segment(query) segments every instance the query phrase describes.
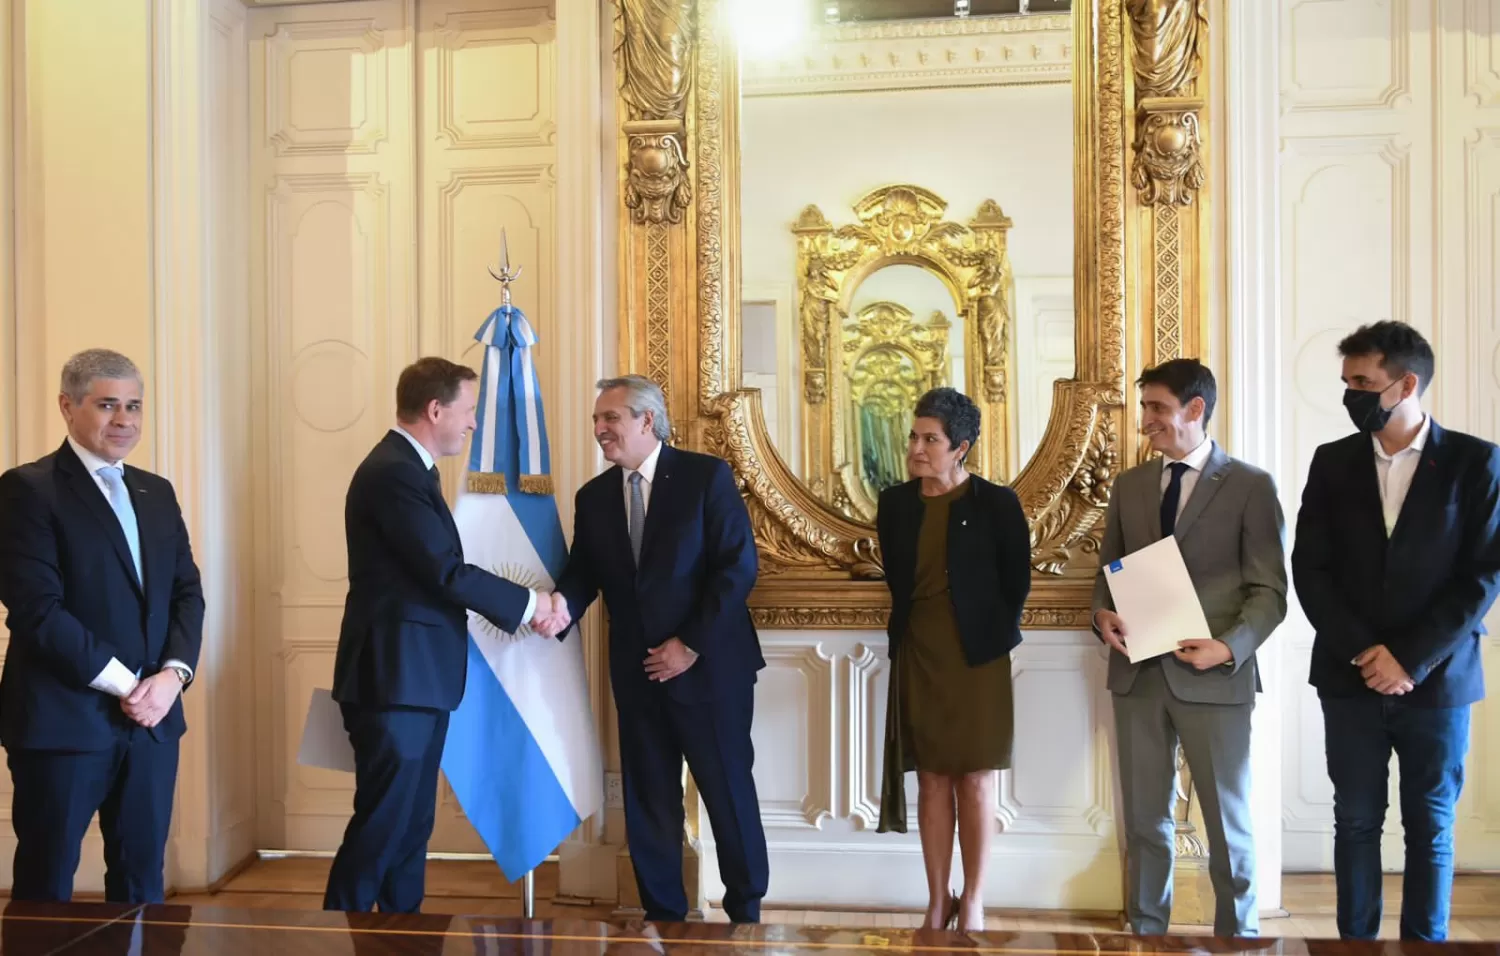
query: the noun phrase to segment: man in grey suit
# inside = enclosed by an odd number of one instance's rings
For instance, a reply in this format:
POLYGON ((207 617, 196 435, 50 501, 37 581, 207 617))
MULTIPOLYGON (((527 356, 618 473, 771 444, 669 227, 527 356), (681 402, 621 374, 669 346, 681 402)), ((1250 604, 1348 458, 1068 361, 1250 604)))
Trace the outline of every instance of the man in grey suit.
POLYGON ((1107 684, 1113 696, 1126 832, 1128 917, 1135 934, 1166 934, 1170 920, 1175 837, 1174 806, 1176 749, 1180 740, 1201 803, 1210 849, 1209 870, 1216 897, 1214 932, 1219 936, 1258 935, 1254 851, 1249 800, 1251 715, 1260 681, 1254 653, 1285 617, 1287 586, 1283 538, 1285 521, 1271 476, 1227 455, 1205 433, 1217 399, 1214 375, 1196 359, 1175 359, 1146 370, 1140 378, 1143 433, 1161 457, 1126 471, 1116 481, 1107 513, 1093 602, 1095 630, 1111 648, 1107 684), (1175 535, 1214 639, 1185 640, 1170 654, 1132 665, 1127 652, 1131 624, 1115 613, 1103 570, 1112 562, 1168 536, 1175 535))

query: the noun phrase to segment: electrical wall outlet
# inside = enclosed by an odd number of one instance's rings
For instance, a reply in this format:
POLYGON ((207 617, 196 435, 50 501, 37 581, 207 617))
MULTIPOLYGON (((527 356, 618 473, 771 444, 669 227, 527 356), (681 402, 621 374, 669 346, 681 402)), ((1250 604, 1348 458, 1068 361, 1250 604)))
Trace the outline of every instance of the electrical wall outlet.
POLYGON ((623 786, 621 773, 605 773, 605 809, 623 809, 623 786))

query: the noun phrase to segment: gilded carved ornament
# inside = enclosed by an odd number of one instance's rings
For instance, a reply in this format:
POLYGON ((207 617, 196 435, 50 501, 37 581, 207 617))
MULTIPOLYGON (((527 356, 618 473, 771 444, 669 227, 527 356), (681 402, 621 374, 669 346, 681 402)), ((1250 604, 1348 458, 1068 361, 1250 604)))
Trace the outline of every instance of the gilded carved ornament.
POLYGON ((621 98, 630 113, 624 125, 628 156, 624 201, 636 224, 679 224, 692 200, 685 143, 685 112, 693 66, 696 0, 619 0, 620 35, 617 52, 621 68, 621 98))
MULTIPOLYGON (((1202 154, 1201 112, 1205 102, 1196 89, 1206 50, 1208 22, 1207 0, 1126 0, 1134 46, 1133 62, 1137 93, 1136 130, 1131 180, 1143 205, 1155 208, 1153 290, 1154 360, 1182 356, 1185 290, 1182 275, 1182 222, 1175 208, 1190 206, 1207 179, 1202 154)), ((1207 860, 1207 848, 1195 824, 1195 793, 1192 775, 1180 747, 1176 756, 1175 847, 1180 863, 1174 882, 1190 881, 1194 866, 1201 870, 1207 860)), ((1151 457, 1150 445, 1143 442, 1136 448, 1138 462, 1151 457)))
POLYGON ((842 338, 844 390, 855 416, 846 435, 846 447, 834 491, 833 506, 844 514, 873 522, 880 489, 905 480, 904 458, 911 411, 926 390, 949 384, 949 336, 952 326, 946 314, 936 309, 926 321, 918 320, 908 308, 896 302, 878 301, 863 307, 854 319, 843 326, 842 338))
MULTIPOLYGON (((673 91, 661 118, 670 121, 683 157, 631 155, 643 180, 657 174, 663 185, 654 193, 672 198, 677 181, 693 186, 677 206, 692 217, 696 255, 684 281, 694 285, 696 312, 670 314, 672 340, 696 344, 697 362, 672 369, 674 393, 692 398, 680 417, 686 442, 728 460, 747 504, 761 559, 761 579, 750 600, 757 623, 771 627, 880 629, 889 605, 873 526, 835 511, 817 480, 800 481, 773 447, 760 408, 760 393, 742 389, 735 344, 739 318, 733 264, 740 244, 738 202, 737 54, 728 39, 721 0, 657 6, 622 0, 621 87, 627 142, 651 116, 652 89, 673 91), (669 82, 634 82, 646 71, 669 82)), ((1008 481, 1018 494, 1032 531, 1032 561, 1038 575, 1022 618, 1025 627, 1085 628, 1102 513, 1122 458, 1127 334, 1153 335, 1153 329, 1126 323, 1129 283, 1150 283, 1150 263, 1126 262, 1126 191, 1130 186, 1126 106, 1125 97, 1133 31, 1148 26, 1173 51, 1187 47, 1171 38, 1182 15, 1177 6, 1077 0, 1074 15, 1074 98, 1082 137, 1075 140, 1077 359, 1076 377, 1056 383, 1050 423, 1031 461, 1008 481), (1149 8, 1165 16, 1138 19, 1149 8)), ((825 288, 810 301, 798 301, 799 321, 809 314, 827 319, 799 336, 798 348, 808 357, 805 391, 827 403, 834 385, 829 351, 846 316, 825 288)), ((820 288, 842 250, 826 247, 799 263, 799 280, 820 288)), ((645 368, 654 328, 649 322, 621 344, 626 367, 645 368)), ((965 328, 1003 330, 1010 320, 1003 299, 965 328)), ((640 219, 656 213, 642 200, 621 236, 638 237, 640 219)), ((623 276, 638 298, 648 261, 623 276)), ((993 376, 973 394, 1005 393, 1004 376, 993 376)), ((816 242, 835 245, 833 231, 818 230, 816 242)), ((966 280, 954 298, 978 298, 966 280)), ((1172 58, 1151 54, 1149 62, 1165 64, 1172 58)))
POLYGON ((801 323, 805 390, 809 404, 822 402, 823 390, 807 387, 811 374, 828 371, 830 331, 846 319, 843 301, 853 290, 846 278, 857 270, 861 279, 883 263, 913 260, 929 265, 941 277, 963 277, 961 311, 972 302, 979 331, 985 379, 1001 383, 986 396, 989 401, 1004 401, 1004 368, 1010 323, 1008 292, 1012 279, 1004 238, 1012 223, 993 200, 986 200, 968 226, 942 220, 947 203, 923 188, 910 185, 893 185, 874 190, 854 205, 857 222, 835 228, 815 205, 806 207, 791 230, 798 236, 798 298, 801 323))
POLYGON ((1200 120, 1203 100, 1191 96, 1200 72, 1207 35, 1207 0, 1125 0, 1134 43, 1133 64, 1136 84, 1137 112, 1131 181, 1144 205, 1190 205, 1205 181, 1200 120))
POLYGON ((806 438, 807 480, 836 511, 855 520, 872 521, 876 500, 862 482, 857 443, 858 426, 849 416, 847 361, 834 346, 847 319, 848 306, 861 281, 886 265, 915 264, 934 274, 952 293, 956 311, 974 329, 972 354, 979 357, 966 382, 951 383, 982 400, 989 430, 982 442, 980 472, 991 477, 1004 476, 1009 469, 1001 424, 1010 418, 1005 405, 1013 277, 1005 240, 1012 223, 993 200, 986 200, 968 225, 945 220, 946 201, 918 185, 896 184, 874 190, 854 203, 855 222, 835 227, 815 205, 806 207, 792 228, 797 240, 798 312, 803 363, 804 431, 806 438))

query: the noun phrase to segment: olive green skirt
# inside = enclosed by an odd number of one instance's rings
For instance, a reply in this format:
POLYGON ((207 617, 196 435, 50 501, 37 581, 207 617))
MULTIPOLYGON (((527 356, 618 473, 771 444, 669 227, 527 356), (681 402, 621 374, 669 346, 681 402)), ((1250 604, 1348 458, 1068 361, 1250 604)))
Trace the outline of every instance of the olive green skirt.
POLYGON ((893 659, 887 705, 881 812, 877 832, 906 832, 904 774, 914 770, 952 776, 1010 768, 1014 734, 1014 700, 1010 654, 973 668, 965 658, 948 593, 918 600, 913 607, 912 624, 893 659))

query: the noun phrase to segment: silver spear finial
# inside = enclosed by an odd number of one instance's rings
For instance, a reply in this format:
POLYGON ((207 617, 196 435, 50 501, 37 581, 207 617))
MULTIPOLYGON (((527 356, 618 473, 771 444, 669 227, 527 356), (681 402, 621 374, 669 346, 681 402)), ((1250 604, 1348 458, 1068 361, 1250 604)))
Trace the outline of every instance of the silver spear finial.
POLYGON ((522 268, 511 269, 508 254, 508 243, 505 229, 502 227, 499 273, 493 268, 489 269, 490 275, 502 284, 502 306, 511 306, 510 284, 520 275, 522 268))

